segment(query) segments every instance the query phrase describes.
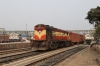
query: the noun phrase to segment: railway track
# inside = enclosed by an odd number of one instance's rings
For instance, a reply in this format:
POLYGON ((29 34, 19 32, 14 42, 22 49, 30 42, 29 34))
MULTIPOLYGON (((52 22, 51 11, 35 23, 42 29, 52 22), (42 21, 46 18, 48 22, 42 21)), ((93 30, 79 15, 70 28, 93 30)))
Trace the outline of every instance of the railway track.
MULTIPOLYGON (((18 66, 51 66, 66 58, 72 55, 85 48, 87 47, 85 46, 81 47, 83 46, 79 46, 72 49, 68 48, 63 48, 51 51, 47 52, 43 52, 39 53, 41 52, 34 53, 33 51, 33 54, 27 53, 30 55, 24 54, 23 53, 24 57, 28 57, 23 59, 22 59, 19 58, 23 57, 22 56, 15 59, 15 58, 13 59, 14 58, 10 59, 13 60, 11 61, 10 62, 12 63, 7 64, 5 60, 4 62, 3 60, 3 63, 5 63, 1 66, 15 66, 13 65, 18 66), (14 59, 15 61, 17 59, 19 59, 21 60, 16 61, 12 62, 14 59), (31 56, 29 57, 26 56, 31 56)), ((8 61, 7 62, 9 62, 9 59, 8 61)))
POLYGON ((45 58, 33 63, 26 65, 27 66, 53 66, 64 59, 72 55, 85 48, 87 47, 75 47, 77 48, 70 49, 66 51, 59 53, 55 55, 53 55, 49 57, 45 58))
POLYGON ((5 50, 0 51, 0 55, 3 55, 13 53, 21 52, 26 51, 28 51, 32 48, 30 47, 26 48, 21 48, 17 49, 5 50))
POLYGON ((23 58, 36 55, 40 54, 40 52, 30 51, 24 51, 26 52, 22 52, 11 54, 7 56, 0 56, 0 65, 12 62, 23 58))

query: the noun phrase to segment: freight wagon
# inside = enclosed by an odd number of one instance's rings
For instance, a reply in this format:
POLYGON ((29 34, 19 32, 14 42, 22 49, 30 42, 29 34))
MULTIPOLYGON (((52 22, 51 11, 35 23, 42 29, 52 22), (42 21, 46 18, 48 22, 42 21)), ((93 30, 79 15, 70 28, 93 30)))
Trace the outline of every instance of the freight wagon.
POLYGON ((5 29, 4 28, 0 28, 0 43, 9 42, 10 40, 9 39, 9 35, 5 33, 5 29))
POLYGON ((10 40, 9 39, 9 35, 5 34, 0 34, 0 43, 9 42, 10 40))
POLYGON ((39 24, 35 26, 34 29, 34 38, 35 39, 31 40, 32 49, 33 48, 37 50, 42 50, 55 49, 61 47, 67 46, 71 46, 75 44, 77 44, 84 43, 85 39, 86 38, 82 35, 76 33, 72 33, 72 32, 59 29, 51 26, 42 24, 39 24))

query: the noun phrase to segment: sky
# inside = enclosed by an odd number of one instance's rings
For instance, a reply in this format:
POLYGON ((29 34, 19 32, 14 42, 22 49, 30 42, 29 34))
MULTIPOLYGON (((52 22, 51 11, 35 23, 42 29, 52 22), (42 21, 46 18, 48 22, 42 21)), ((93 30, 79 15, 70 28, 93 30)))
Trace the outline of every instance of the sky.
POLYGON ((93 29, 93 25, 89 24, 88 20, 85 19, 89 10, 92 8, 97 8, 95 7, 100 6, 100 0, 0 0, 0 28, 5 28, 5 30, 34 30, 34 26, 38 24, 44 24, 52 26, 60 29, 67 30, 88 30, 93 29))

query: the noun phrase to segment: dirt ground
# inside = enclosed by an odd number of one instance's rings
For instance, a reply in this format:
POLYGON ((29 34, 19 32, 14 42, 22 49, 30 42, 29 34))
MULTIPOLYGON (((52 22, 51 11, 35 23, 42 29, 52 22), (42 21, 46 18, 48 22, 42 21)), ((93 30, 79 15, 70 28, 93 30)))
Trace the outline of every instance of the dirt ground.
POLYGON ((82 50, 79 52, 64 60, 59 63, 60 64, 54 65, 57 66, 99 66, 99 65, 96 60, 99 56, 100 58, 100 53, 97 52, 93 50, 89 47, 85 48, 87 49, 82 50))

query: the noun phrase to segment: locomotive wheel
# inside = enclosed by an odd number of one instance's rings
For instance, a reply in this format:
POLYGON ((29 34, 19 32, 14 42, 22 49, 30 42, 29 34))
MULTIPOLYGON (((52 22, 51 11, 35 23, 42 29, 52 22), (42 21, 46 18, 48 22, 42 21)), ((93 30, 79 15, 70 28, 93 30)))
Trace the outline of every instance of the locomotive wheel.
POLYGON ((65 46, 68 47, 69 46, 69 42, 66 42, 65 46))
POLYGON ((58 44, 56 44, 56 50, 58 48, 58 44))
POLYGON ((49 49, 54 49, 54 46, 52 40, 49 45, 49 49))
POLYGON ((52 42, 51 40, 49 47, 49 49, 57 49, 58 47, 58 43, 56 42, 52 42))
POLYGON ((52 43, 55 45, 54 49, 57 49, 58 47, 58 46, 57 42, 52 43))
POLYGON ((55 47, 55 45, 54 44, 50 44, 50 49, 54 49, 55 47))
POLYGON ((69 46, 73 46, 72 42, 69 42, 69 46))
POLYGON ((71 43, 73 47, 74 44, 75 43, 71 43))
POLYGON ((55 42, 54 46, 55 45, 54 49, 57 49, 58 47, 58 46, 55 42))

